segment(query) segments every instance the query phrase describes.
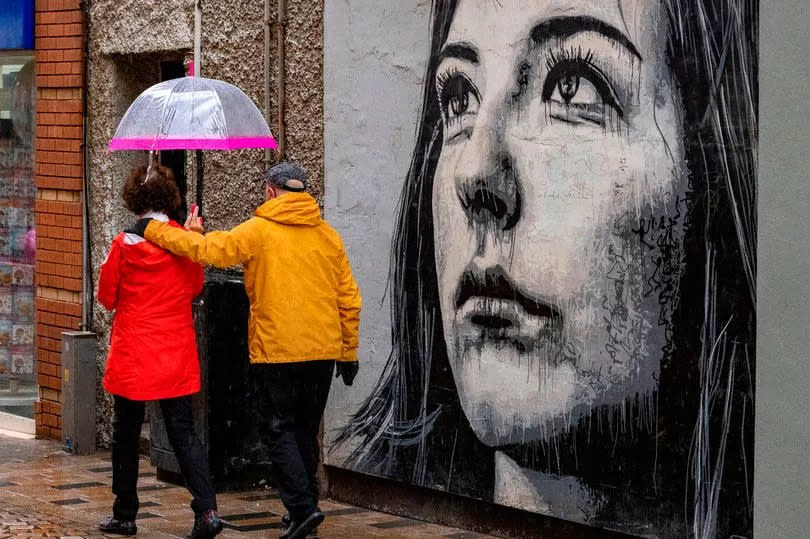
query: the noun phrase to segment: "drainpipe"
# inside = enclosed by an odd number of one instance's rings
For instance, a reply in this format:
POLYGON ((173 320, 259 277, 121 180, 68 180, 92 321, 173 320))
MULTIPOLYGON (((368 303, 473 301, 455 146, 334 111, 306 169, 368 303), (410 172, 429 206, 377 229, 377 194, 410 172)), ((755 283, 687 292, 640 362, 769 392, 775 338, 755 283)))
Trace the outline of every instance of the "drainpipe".
POLYGON ((88 118, 88 108, 87 103, 88 93, 90 22, 90 0, 83 0, 82 4, 84 15, 84 50, 82 100, 82 140, 81 144, 82 158, 82 290, 83 305, 81 327, 82 331, 92 331, 94 312, 93 277, 92 262, 92 248, 90 236, 89 201, 88 147, 87 142, 88 118))
MULTIPOLYGON (((277 90, 278 94, 277 101, 278 149, 279 158, 284 159, 286 151, 285 116, 286 94, 285 69, 285 50, 286 28, 287 0, 278 0, 277 23, 277 61, 278 65, 277 76, 277 90)), ((266 47, 266 56, 270 48, 266 47)))
MULTIPOLYGON (((264 0, 264 79, 264 116, 269 125, 270 111, 270 70, 270 61, 269 48, 271 36, 271 24, 270 19, 271 15, 270 0, 264 0)), ((272 157, 271 150, 266 148, 264 154, 264 159, 265 169, 268 168, 272 157)))

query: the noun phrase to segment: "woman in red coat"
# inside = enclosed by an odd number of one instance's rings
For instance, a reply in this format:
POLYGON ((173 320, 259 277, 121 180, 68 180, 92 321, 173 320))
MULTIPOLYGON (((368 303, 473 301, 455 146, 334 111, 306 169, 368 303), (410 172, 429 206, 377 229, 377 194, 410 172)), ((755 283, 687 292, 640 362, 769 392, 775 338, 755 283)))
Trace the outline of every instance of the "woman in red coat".
MULTIPOLYGON (((116 496, 112 515, 99 524, 102 532, 133 536, 137 531, 135 519, 139 506, 137 491, 139 437, 144 418, 145 401, 156 400, 160 402, 167 432, 188 488, 194 498, 191 505, 196 517, 191 538, 207 538, 217 536, 223 525, 217 514, 216 500, 205 451, 194 431, 191 396, 200 390, 200 372, 192 314, 191 302, 203 289, 203 274, 201 267, 187 259, 173 255, 133 234, 121 233, 114 239, 108 256, 100 269, 98 299, 106 309, 115 311, 109 352, 103 381, 105 389, 114 396, 113 451, 113 492, 116 496)), ((123 190, 124 202, 129 210, 139 216, 148 216, 181 227, 167 218, 180 206, 181 198, 171 170, 159 165, 137 167, 130 173, 123 190)))

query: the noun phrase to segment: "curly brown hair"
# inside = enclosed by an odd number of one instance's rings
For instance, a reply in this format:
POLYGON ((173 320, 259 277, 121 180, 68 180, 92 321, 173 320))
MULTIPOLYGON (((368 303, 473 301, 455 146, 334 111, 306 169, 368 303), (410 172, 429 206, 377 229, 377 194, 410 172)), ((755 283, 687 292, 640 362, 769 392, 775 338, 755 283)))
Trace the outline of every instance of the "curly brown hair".
POLYGON ((141 215, 149 211, 162 212, 168 214, 173 214, 181 204, 181 196, 172 171, 167 167, 156 163, 151 165, 147 179, 148 166, 144 165, 135 168, 130 171, 124 186, 122 195, 128 210, 137 215, 141 215))

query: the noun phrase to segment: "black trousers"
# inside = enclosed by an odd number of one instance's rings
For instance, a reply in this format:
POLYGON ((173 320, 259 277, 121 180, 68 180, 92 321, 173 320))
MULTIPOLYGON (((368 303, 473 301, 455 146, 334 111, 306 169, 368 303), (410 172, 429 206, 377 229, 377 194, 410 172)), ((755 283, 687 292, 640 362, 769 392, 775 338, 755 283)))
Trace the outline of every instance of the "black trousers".
MULTIPOLYGON (((169 440, 176 455, 187 487, 193 498, 191 506, 196 515, 211 509, 216 509, 216 499, 206 453, 194 431, 191 395, 177 398, 161 400, 160 404, 169 440)), ((144 419, 145 402, 130 400, 115 394, 114 400, 113 445, 112 453, 113 471, 113 492, 116 497, 113 508, 114 518, 126 521, 135 520, 139 505, 137 490, 140 433, 144 419)))
POLYGON ((331 384, 335 360, 314 361, 279 364, 259 364, 252 367, 265 427, 275 479, 283 503, 293 520, 302 520, 316 510, 319 498, 316 477, 319 455, 318 435, 331 384))

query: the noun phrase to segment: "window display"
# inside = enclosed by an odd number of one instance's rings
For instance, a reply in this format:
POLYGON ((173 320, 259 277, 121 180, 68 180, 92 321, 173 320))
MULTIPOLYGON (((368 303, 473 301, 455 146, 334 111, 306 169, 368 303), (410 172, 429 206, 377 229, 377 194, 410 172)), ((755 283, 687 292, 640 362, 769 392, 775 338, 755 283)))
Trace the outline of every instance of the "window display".
POLYGON ((34 61, 32 52, 2 51, 0 55, 0 411, 33 417, 33 402, 36 398, 35 355, 35 290, 34 285, 35 237, 34 124, 35 87, 34 82, 34 61))

